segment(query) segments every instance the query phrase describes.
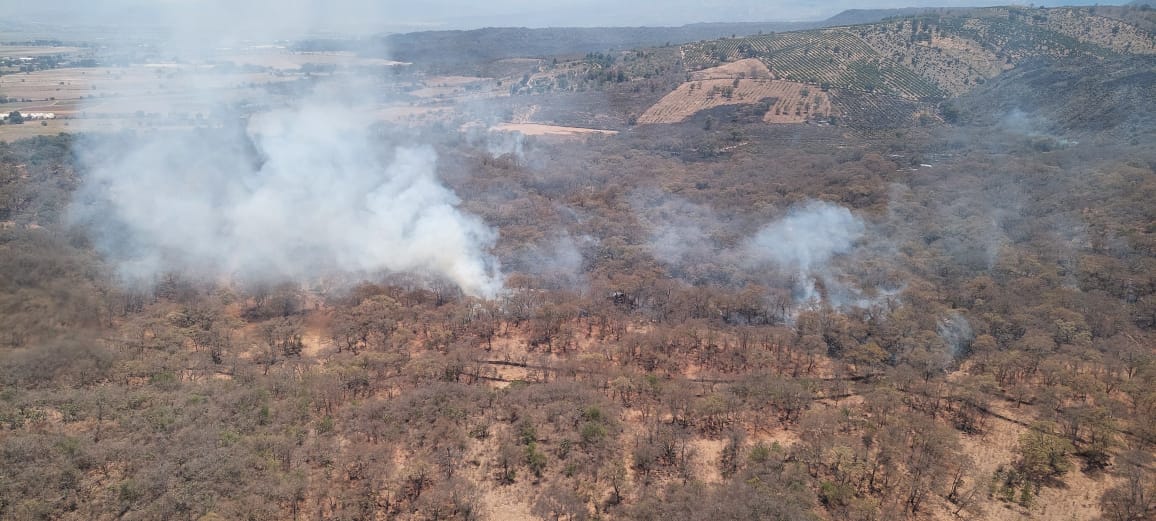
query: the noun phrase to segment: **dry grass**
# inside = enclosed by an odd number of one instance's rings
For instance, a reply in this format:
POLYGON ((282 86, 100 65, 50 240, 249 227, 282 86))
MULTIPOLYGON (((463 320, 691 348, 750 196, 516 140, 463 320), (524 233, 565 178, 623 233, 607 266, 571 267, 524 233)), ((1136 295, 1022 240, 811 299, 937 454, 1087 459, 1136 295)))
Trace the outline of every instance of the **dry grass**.
POLYGON ((734 79, 710 79, 684 83, 645 112, 637 122, 644 124, 678 123, 685 121, 701 111, 728 105, 756 104, 765 101, 771 102, 763 120, 768 123, 802 123, 812 119, 824 119, 837 114, 828 96, 817 88, 801 83, 782 80, 760 79, 737 79, 737 88, 734 79), (728 89, 733 89, 729 97, 725 93, 728 89))
MULTIPOLYGON (((1104 474, 1090 475, 1078 470, 1079 464, 1063 478, 1064 487, 1043 487, 1029 509, 1013 503, 1003 503, 995 498, 984 498, 988 510, 975 519, 989 521, 1006 521, 1035 520, 1052 521, 1091 520, 1100 517, 1099 500, 1104 491, 1118 483, 1118 478, 1104 474)), ((989 479, 1001 465, 1006 468, 1014 464, 1017 457, 1015 452, 1020 437, 1027 428, 1019 424, 989 416, 987 432, 980 436, 960 435, 964 451, 973 459, 978 479, 989 479)), ((1016 408, 1005 403, 993 403, 990 407, 993 412, 1030 424, 1034 419, 1027 408, 1016 408)), ((946 505, 936 518, 946 520, 954 518, 946 511, 952 505, 946 505)))
POLYGON ((698 71, 692 73, 691 79, 695 81, 742 78, 757 79, 770 79, 774 78, 769 68, 760 60, 753 58, 749 58, 698 71))
POLYGON ((482 519, 517 521, 531 521, 539 519, 532 515, 530 505, 525 502, 527 495, 514 489, 502 487, 491 487, 485 489, 480 497, 482 510, 485 514, 482 519))

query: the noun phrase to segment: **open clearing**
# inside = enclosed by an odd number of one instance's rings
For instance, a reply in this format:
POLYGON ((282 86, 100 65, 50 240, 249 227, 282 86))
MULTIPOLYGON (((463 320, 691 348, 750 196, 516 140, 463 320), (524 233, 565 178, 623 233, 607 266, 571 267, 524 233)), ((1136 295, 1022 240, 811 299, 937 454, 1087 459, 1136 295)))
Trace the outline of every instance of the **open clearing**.
MULTIPOLYGON (((1119 478, 1104 474, 1090 475, 1079 470, 1079 460, 1070 455, 1076 468, 1063 477, 1064 487, 1042 487, 1030 508, 993 499, 989 501, 987 512, 976 518, 988 521, 1016 521, 1032 519, 1051 521, 1066 521, 1072 519, 1095 519, 1099 514, 1099 499, 1107 489, 1119 483, 1119 478)), ((985 477, 992 476, 999 467, 1010 468, 1017 459, 1016 449, 1020 437, 1027 429, 1021 425, 991 416, 988 420, 987 432, 982 435, 962 435, 961 439, 965 452, 972 457, 976 470, 975 476, 985 477)), ((996 402, 990 405, 991 409, 1003 416, 1027 423, 1033 422, 1034 418, 1026 409, 1018 409, 1008 404, 996 402)), ((952 518, 940 515, 941 520, 952 518)))
POLYGON ((429 99, 454 99, 458 100, 473 99, 483 99, 509 95, 508 89, 501 88, 498 81, 491 78, 460 76, 437 76, 428 78, 421 82, 420 87, 406 92, 412 96, 429 99))
POLYGON ((742 78, 759 79, 770 79, 775 78, 769 68, 760 60, 753 58, 748 58, 691 73, 692 81, 742 78))

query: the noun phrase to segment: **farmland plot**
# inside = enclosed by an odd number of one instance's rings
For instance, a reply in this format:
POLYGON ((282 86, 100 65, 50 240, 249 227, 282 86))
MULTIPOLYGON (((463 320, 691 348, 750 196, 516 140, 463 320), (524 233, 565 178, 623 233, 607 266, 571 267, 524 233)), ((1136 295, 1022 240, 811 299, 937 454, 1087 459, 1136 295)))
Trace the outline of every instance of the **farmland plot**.
POLYGON ((819 31, 795 32, 690 44, 684 47, 685 62, 689 68, 708 66, 739 59, 757 57, 767 66, 775 78, 816 85, 822 85, 866 92, 880 92, 915 99, 944 97, 944 91, 937 85, 908 68, 885 57, 858 36, 844 28, 819 31))
POLYGON ((638 122, 643 124, 684 122, 698 112, 726 105, 751 104, 763 104, 766 110, 764 120, 769 123, 800 123, 815 119, 828 119, 835 114, 828 96, 817 89, 797 82, 765 79, 720 79, 686 82, 641 115, 638 122))
POLYGON ((932 81, 942 90, 952 95, 959 95, 969 90, 979 83, 997 75, 1010 65, 994 52, 973 41, 930 30, 917 33, 911 26, 912 22, 905 22, 902 29, 894 28, 892 24, 869 26, 860 31, 860 36, 880 54, 895 63, 909 67, 917 74, 932 81), (912 42, 913 33, 925 37, 912 42))
POLYGON ((764 79, 769 79, 773 78, 772 73, 762 61, 753 58, 749 58, 694 72, 691 75, 691 79, 696 81, 739 78, 764 79))

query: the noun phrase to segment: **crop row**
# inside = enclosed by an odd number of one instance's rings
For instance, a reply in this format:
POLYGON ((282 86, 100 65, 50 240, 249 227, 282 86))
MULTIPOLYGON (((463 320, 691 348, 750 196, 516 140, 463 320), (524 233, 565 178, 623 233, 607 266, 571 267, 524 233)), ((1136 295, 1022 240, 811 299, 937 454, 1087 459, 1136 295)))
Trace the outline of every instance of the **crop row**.
POLYGON ((834 93, 831 97, 832 102, 838 112, 844 114, 843 122, 853 127, 861 128, 882 129, 903 127, 910 124, 916 114, 924 105, 910 100, 881 94, 872 94, 857 92, 840 91, 834 93))
POLYGON ((776 77, 809 84, 865 91, 879 91, 915 98, 931 98, 944 96, 944 91, 939 86, 903 66, 890 63, 861 38, 843 29, 776 34, 693 44, 684 47, 685 60, 689 68, 756 56, 769 66, 776 77))
POLYGON ((796 83, 774 80, 760 80, 742 79, 736 88, 732 80, 706 80, 685 83, 645 112, 639 119, 639 123, 670 123, 681 122, 700 111, 724 105, 766 103, 768 112, 772 108, 778 108, 781 114, 794 113, 797 108, 800 113, 810 112, 813 102, 823 96, 818 91, 796 83))

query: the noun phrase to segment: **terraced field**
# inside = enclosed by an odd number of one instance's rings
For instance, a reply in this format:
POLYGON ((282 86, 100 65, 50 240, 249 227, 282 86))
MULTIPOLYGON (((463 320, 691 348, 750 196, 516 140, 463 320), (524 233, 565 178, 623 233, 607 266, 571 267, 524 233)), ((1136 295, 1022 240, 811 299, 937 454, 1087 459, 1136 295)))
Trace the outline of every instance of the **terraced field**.
POLYGON ((834 112, 842 115, 841 122, 850 127, 866 129, 886 129, 907 127, 917 122, 921 115, 934 114, 935 110, 934 105, 893 96, 852 91, 833 91, 831 97, 834 112))
POLYGON ((798 82, 770 78, 770 71, 757 60, 744 60, 692 73, 691 81, 682 84, 639 117, 638 123, 647 124, 683 122, 701 111, 727 105, 750 104, 761 104, 760 110, 764 110, 764 121, 771 123, 801 123, 810 120, 828 120, 837 114, 827 93, 815 87, 798 82))

